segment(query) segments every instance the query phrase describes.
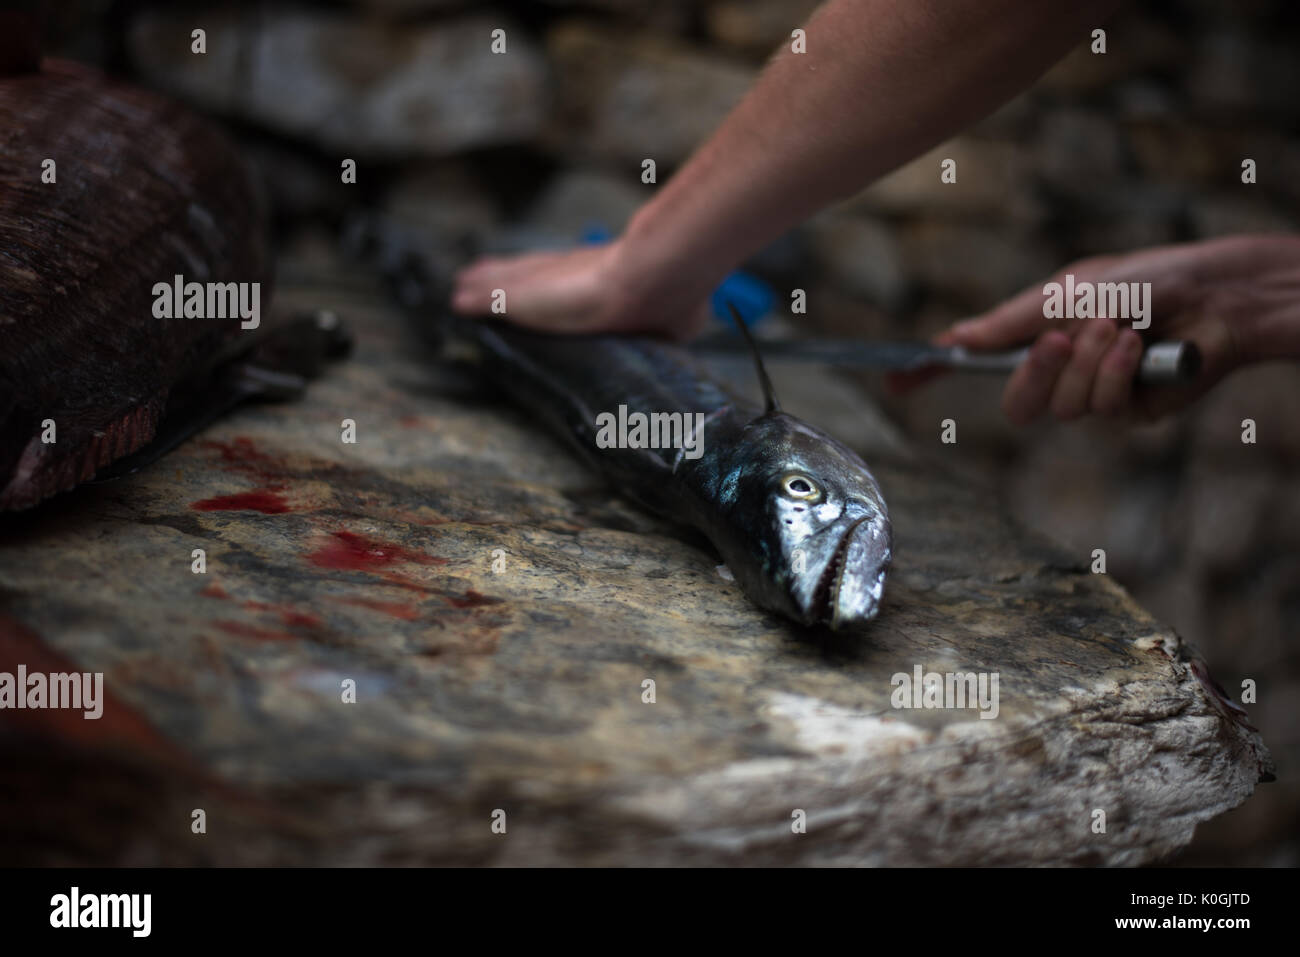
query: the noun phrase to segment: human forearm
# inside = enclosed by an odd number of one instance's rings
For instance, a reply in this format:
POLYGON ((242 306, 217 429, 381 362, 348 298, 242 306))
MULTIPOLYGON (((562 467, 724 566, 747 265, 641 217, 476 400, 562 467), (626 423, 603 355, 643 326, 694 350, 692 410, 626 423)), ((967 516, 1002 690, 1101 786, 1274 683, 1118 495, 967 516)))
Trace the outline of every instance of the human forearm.
POLYGON ((1097 0, 1075 4, 995 0, 830 0, 807 23, 807 53, 794 53, 787 47, 772 60, 754 87, 716 132, 630 223, 624 241, 632 273, 707 290, 720 274, 823 206, 856 192, 884 173, 986 114, 1026 86, 1120 4, 1120 0, 1097 0))

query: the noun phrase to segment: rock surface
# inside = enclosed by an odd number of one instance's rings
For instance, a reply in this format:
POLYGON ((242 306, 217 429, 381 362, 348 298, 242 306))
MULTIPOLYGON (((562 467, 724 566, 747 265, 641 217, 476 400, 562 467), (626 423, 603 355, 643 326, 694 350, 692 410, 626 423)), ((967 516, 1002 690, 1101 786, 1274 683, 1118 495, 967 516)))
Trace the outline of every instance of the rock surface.
POLYGON ((654 159, 660 170, 659 183, 665 182, 664 168, 678 165, 713 131, 745 93, 756 75, 752 68, 720 58, 688 43, 654 36, 629 37, 627 33, 576 20, 555 26, 546 37, 546 53, 556 75, 557 100, 555 122, 548 138, 553 150, 570 157, 599 159, 639 173, 643 159, 654 159))
POLYGON ((443 156, 464 150, 528 140, 540 129, 546 114, 546 66, 527 34, 505 17, 475 16, 415 25, 359 20, 332 13, 277 9, 262 15, 242 14, 217 7, 191 12, 151 12, 134 22, 129 38, 132 61, 147 81, 206 108, 232 114, 351 158, 391 159, 412 156, 443 156), (206 30, 207 53, 191 53, 191 30, 206 30), (492 52, 493 30, 505 30, 505 53, 492 52))
POLYGON ((1220 700, 1199 660, 1107 577, 1013 525, 992 505, 988 490, 960 483, 906 450, 866 401, 831 377, 774 369, 789 410, 839 430, 871 460, 892 509, 897 556, 881 617, 859 635, 806 634, 757 610, 716 570, 713 556, 620 500, 493 392, 423 358, 410 334, 363 276, 326 263, 283 270, 279 307, 330 305, 355 325, 360 348, 295 405, 246 408, 129 481, 81 490, 0 526, 0 667, 102 670, 111 698, 99 723, 62 712, 0 712, 0 846, 5 862, 295 864, 1136 864, 1158 859, 1188 842, 1197 823, 1242 803, 1271 765, 1259 736, 1220 700), (998 673, 1001 701, 992 721, 971 710, 895 710, 892 675, 928 671, 998 673), (357 443, 340 443, 341 420, 355 419, 357 443), (206 549, 206 574, 191 572, 194 548, 206 549), (207 834, 191 833, 194 809, 206 811, 207 834), (347 679, 356 682, 356 703, 340 700, 347 679), (495 811, 505 812, 506 834, 492 832, 495 811), (791 830, 803 810, 807 833, 791 830))

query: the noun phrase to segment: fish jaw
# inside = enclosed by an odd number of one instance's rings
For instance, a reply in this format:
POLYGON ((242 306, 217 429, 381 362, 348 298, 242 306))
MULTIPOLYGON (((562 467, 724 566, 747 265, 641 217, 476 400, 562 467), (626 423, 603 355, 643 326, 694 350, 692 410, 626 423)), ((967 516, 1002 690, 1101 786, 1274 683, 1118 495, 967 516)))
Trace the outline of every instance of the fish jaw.
POLYGON ((835 534, 826 537, 821 549, 823 557, 817 562, 806 566, 804 574, 796 576, 792 596, 805 625, 822 624, 836 630, 854 627, 875 618, 883 597, 884 583, 892 556, 892 536, 888 517, 881 512, 853 520, 845 530, 834 529, 835 534))
POLYGON ((831 601, 829 626, 834 630, 861 624, 875 617, 879 610, 886 576, 892 557, 892 532, 886 516, 879 516, 870 520, 858 523, 846 536, 842 546, 843 555, 831 601))

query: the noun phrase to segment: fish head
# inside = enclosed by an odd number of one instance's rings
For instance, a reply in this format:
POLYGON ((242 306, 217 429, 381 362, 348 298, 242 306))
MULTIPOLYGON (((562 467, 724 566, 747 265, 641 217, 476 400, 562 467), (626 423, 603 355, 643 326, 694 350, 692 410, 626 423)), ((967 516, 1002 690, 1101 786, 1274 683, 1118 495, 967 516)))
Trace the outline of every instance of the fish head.
POLYGON ((750 553, 732 558, 723 553, 733 574, 751 595, 761 596, 762 603, 807 625, 824 624, 836 630, 873 619, 880 607, 887 568, 892 557, 892 535, 887 510, 877 482, 861 458, 833 438, 792 417, 779 412, 764 415, 748 425, 723 481, 733 547, 750 553))

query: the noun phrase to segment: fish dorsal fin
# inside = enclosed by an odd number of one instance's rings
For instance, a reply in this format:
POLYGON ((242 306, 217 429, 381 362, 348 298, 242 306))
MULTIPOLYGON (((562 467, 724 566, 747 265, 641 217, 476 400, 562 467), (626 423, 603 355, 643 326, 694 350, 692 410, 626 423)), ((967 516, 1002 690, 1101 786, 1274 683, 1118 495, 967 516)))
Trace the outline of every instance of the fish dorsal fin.
POLYGON ((752 354, 760 384, 764 395, 766 405, 765 414, 769 414, 780 411, 780 406, 757 345, 747 325, 734 305, 728 300, 727 306, 741 334, 744 338, 752 354))

